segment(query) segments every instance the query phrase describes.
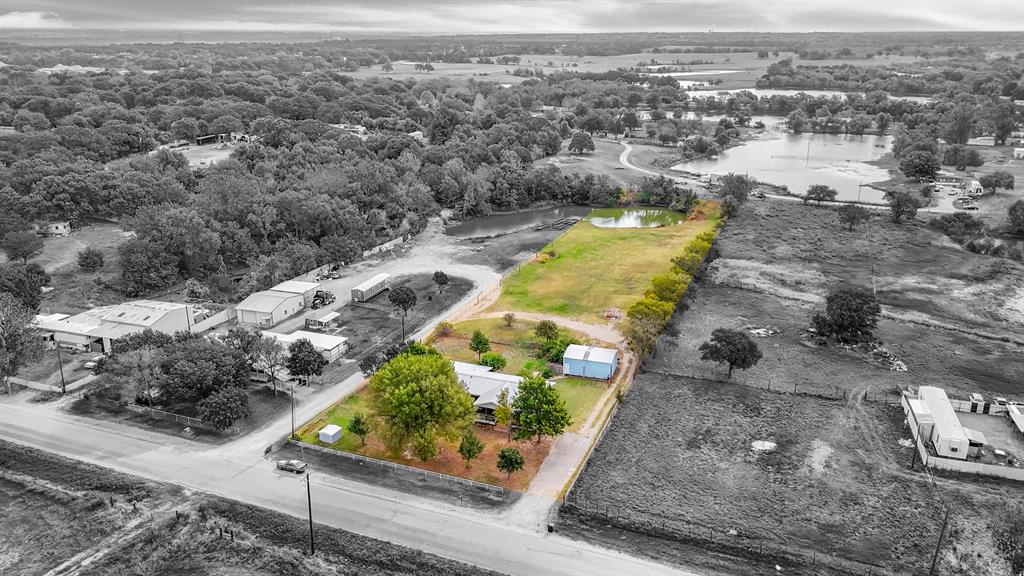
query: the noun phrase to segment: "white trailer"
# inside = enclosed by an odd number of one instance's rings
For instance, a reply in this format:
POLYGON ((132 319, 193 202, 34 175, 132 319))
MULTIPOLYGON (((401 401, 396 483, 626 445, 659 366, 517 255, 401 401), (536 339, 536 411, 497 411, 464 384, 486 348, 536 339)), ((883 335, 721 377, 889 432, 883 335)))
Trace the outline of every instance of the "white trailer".
POLYGON ((390 289, 390 274, 384 273, 380 273, 359 284, 351 290, 351 300, 357 302, 366 302, 385 290, 390 289))

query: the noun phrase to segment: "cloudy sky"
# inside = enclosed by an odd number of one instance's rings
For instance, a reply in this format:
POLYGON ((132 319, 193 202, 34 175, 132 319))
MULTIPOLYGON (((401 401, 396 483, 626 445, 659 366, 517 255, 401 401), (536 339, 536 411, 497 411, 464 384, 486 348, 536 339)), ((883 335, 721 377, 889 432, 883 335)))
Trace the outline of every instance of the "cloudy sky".
POLYGON ((1 0, 0 5, 0 29, 59 28, 106 29, 336 31, 431 33, 686 31, 714 29, 720 31, 999 30, 1024 30, 1024 0, 970 0, 948 1, 902 0, 429 0, 1 0))

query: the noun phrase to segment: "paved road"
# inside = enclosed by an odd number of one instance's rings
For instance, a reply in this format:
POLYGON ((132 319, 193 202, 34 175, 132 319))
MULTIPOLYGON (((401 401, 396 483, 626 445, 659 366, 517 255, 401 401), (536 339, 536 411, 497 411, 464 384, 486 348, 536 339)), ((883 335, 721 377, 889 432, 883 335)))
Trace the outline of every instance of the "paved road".
MULTIPOLYGON (((470 510, 324 474, 312 473, 315 521, 503 572, 527 575, 562 574, 613 575, 690 574, 676 569, 544 532, 535 514, 545 509, 545 501, 526 500, 524 505, 499 514, 470 510)), ((53 411, 46 405, 32 404, 10 397, 0 399, 0 437, 99 465, 236 499, 301 517, 306 515, 305 491, 295 476, 277 471, 247 439, 217 447, 154 433, 111 422, 102 422, 53 411)))

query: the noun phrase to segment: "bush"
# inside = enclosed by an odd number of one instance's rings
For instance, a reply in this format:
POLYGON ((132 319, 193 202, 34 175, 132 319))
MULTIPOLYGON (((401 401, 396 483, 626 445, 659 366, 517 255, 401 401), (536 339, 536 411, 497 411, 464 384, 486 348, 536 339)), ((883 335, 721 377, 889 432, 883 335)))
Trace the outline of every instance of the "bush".
POLYGON ((569 345, 580 343, 576 339, 571 336, 564 334, 560 334, 555 338, 547 340, 544 342, 538 354, 539 357, 549 362, 557 363, 561 363, 565 352, 569 345))
POLYGON ((489 352, 482 355, 479 360, 478 364, 491 367, 493 370, 498 371, 504 368, 507 364, 507 359, 502 354, 495 352, 489 352))
POLYGON ((935 218, 929 222, 929 226, 943 233, 958 243, 981 236, 985 234, 985 225, 983 221, 976 217, 964 212, 955 212, 957 213, 945 214, 935 218))
POLYGON ((90 247, 88 247, 77 253, 77 262, 79 267, 84 270, 95 272, 103 268, 104 262, 104 255, 100 250, 90 247))
POLYGON ((448 321, 442 321, 434 328, 433 335, 436 337, 446 337, 451 336, 454 332, 454 327, 452 323, 448 321))

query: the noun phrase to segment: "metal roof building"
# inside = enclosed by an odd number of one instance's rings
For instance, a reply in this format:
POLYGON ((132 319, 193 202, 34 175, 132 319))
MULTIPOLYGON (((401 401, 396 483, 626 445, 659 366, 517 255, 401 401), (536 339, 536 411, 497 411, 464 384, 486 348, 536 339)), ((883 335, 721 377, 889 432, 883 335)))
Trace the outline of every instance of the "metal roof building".
POLYGON ((957 417, 944 390, 940 388, 928 386, 921 386, 918 391, 918 397, 927 409, 934 421, 929 439, 933 444, 938 455, 945 457, 963 460, 967 458, 970 441, 964 428, 957 417))
POLYGON ((610 379, 617 369, 618 357, 618 350, 611 348, 603 348, 573 344, 568 346, 563 356, 563 374, 591 378, 610 379))
POLYGON ((99 307, 71 316, 50 315, 37 317, 35 325, 42 330, 53 334, 54 341, 67 348, 89 351, 109 353, 112 340, 149 328, 167 334, 183 331, 189 332, 194 324, 193 310, 187 304, 147 300, 139 300, 114 305, 99 307))
POLYGON ((261 333, 267 337, 273 338, 282 344, 286 348, 295 341, 302 339, 310 341, 314 348, 321 353, 328 362, 332 362, 343 356, 348 349, 348 339, 344 337, 309 331, 300 330, 288 334, 284 334, 265 331, 261 333))
POLYGON ((272 327, 301 310, 305 307, 305 301, 302 294, 265 290, 267 291, 256 292, 250 295, 235 307, 238 323, 253 325, 263 328, 272 327))
POLYGON ((316 291, 320 289, 322 285, 320 283, 291 280, 288 280, 270 288, 271 291, 288 293, 302 295, 305 306, 309 306, 314 298, 316 291))

